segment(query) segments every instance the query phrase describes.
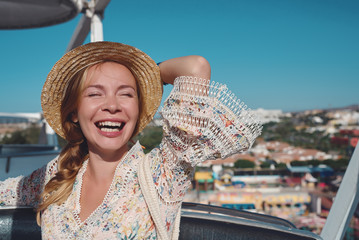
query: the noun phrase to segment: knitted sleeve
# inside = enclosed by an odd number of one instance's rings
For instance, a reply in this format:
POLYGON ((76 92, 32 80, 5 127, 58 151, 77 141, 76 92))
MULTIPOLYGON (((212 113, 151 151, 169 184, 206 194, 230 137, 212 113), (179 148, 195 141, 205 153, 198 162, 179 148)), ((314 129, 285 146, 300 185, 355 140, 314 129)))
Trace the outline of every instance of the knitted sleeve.
POLYGON ((46 165, 36 170, 29 175, 25 177, 21 176, 14 178, 9 178, 4 181, 0 182, 0 206, 28 206, 37 207, 39 201, 39 197, 42 192, 45 185, 55 174, 57 170, 57 158, 55 158, 46 165))
POLYGON ((161 114, 163 118, 164 132, 164 139, 163 144, 168 152, 170 158, 176 162, 172 164, 176 164, 180 161, 185 161, 193 167, 204 160, 221 158, 225 158, 236 153, 242 152, 249 149, 258 135, 260 135, 262 127, 260 123, 251 112, 251 110, 224 85, 202 79, 198 79, 193 77, 179 77, 175 81, 173 90, 164 104, 161 114))
POLYGON ((180 77, 175 80, 173 89, 166 101, 161 112, 163 119, 163 139, 158 150, 152 151, 152 169, 154 182, 162 204, 162 209, 167 212, 163 217, 170 231, 174 218, 187 190, 191 183, 194 167, 203 160, 222 158, 244 151, 250 148, 256 138, 261 132, 262 127, 260 123, 252 114, 250 109, 223 85, 207 80, 190 77, 180 77))

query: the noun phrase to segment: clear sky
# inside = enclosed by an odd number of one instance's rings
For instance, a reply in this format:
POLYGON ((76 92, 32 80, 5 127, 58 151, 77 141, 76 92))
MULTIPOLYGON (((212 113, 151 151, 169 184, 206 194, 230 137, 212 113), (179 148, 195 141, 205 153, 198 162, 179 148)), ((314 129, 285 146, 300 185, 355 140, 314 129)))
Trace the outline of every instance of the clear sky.
MULTIPOLYGON (((345 106, 359 103, 359 0, 224 0, 183 0, 179 1, 157 0, 112 0, 105 11, 104 26, 104 40, 120 42, 135 46, 148 54, 157 62, 175 57, 193 54, 202 55, 212 64, 212 80, 228 84, 229 88, 252 108, 279 109, 290 111, 345 106)), ((0 112, 41 112, 40 97, 42 86, 51 67, 64 53, 73 32, 79 20, 79 16, 65 23, 48 27, 24 30, 0 30, 0 82, 0 112)), ((169 90, 167 86, 164 95, 168 95, 169 90)))

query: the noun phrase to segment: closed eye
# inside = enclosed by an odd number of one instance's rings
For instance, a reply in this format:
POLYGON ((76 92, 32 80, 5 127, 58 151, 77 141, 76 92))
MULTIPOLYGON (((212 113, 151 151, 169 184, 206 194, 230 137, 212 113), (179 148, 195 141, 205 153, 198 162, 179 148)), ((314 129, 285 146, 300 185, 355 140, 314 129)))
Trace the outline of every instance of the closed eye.
POLYGON ((87 87, 86 87, 83 92, 84 96, 89 97, 95 97, 102 96, 104 92, 103 87, 104 86, 98 85, 91 85, 87 87))
POLYGON ((92 97, 101 96, 101 94, 99 93, 91 93, 87 94, 88 97, 92 97))
POLYGON ((128 89, 124 91, 120 91, 119 90, 118 95, 124 97, 128 97, 132 98, 136 96, 136 95, 135 91, 131 89, 128 89))
POLYGON ((133 94, 129 93, 125 93, 127 94, 122 94, 123 96, 132 97, 133 97, 133 94))

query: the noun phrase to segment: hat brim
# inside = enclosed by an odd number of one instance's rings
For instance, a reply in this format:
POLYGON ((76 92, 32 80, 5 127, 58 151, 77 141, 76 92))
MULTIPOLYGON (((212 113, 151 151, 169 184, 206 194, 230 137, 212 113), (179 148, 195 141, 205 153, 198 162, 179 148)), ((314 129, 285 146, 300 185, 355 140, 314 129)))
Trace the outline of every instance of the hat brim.
POLYGON ((161 102, 163 90, 163 85, 161 80, 159 67, 148 55, 136 48, 128 45, 114 42, 92 42, 78 47, 65 54, 53 67, 48 75, 42 90, 41 101, 44 117, 48 123, 59 136, 65 138, 61 122, 61 106, 65 93, 65 91, 70 81, 76 73, 88 67, 104 61, 114 61, 124 65, 130 70, 136 79, 140 94, 140 113, 136 128, 133 135, 135 135, 142 131, 145 127, 152 119, 156 112, 161 102))

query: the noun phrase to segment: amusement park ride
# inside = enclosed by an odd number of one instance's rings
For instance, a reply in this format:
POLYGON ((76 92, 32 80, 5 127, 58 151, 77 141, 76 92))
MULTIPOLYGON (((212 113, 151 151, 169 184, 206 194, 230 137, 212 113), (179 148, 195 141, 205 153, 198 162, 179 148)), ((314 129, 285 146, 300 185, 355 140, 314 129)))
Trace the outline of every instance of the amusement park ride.
MULTIPOLYGON (((291 223, 283 219, 266 215, 208 205, 192 203, 183 203, 180 233, 180 239, 262 239, 323 239, 327 240, 336 239, 342 239, 359 200, 358 194, 359 162, 359 151, 356 147, 324 227, 320 236, 310 232, 298 229, 291 223)), ((66 50, 66 52, 82 44, 90 32, 92 41, 103 41, 103 34, 102 21, 105 10, 111 0, 4 0, 0 0, 0 29, 18 29, 48 26, 61 23, 72 19, 81 13, 82 16, 74 32, 66 50)), ((34 209, 23 207, 0 207, 0 239, 41 239, 41 229, 36 225, 34 209)))

